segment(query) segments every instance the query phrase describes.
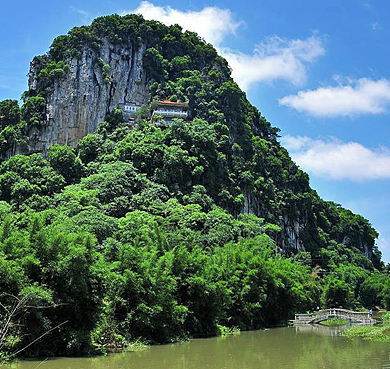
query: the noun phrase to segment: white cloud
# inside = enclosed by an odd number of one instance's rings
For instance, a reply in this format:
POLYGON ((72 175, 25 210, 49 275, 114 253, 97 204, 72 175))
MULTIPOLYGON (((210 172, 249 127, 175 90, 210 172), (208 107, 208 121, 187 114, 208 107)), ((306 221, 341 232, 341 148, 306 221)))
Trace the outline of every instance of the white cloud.
POLYGON ((69 9, 73 12, 74 12, 78 14, 82 17, 82 22, 85 23, 90 23, 93 19, 93 17, 91 13, 85 10, 77 8, 73 6, 69 6, 69 9))
POLYGON ((289 150, 294 161, 305 170, 311 174, 328 179, 340 180, 345 179, 357 182, 362 182, 370 180, 385 179, 390 179, 390 150, 385 147, 381 147, 374 150, 367 148, 356 142, 343 142, 335 138, 314 140, 308 137, 297 137, 287 136, 281 139, 282 144, 289 150))
POLYGON ((167 25, 179 24, 183 29, 193 31, 210 43, 217 47, 229 35, 234 34, 241 23, 234 20, 230 10, 216 7, 207 7, 200 11, 182 11, 174 9, 169 6, 161 7, 153 4, 147 1, 142 1, 136 10, 122 12, 122 15, 133 13, 141 14, 146 19, 159 21, 167 25))
POLYGON ((75 12, 79 14, 85 16, 90 14, 86 11, 81 9, 79 9, 73 6, 70 6, 70 9, 75 12))
POLYGON ((292 136, 288 135, 280 138, 282 143, 289 151, 294 152, 300 151, 303 148, 310 144, 313 140, 310 138, 306 136, 292 136))
POLYGON ((377 31, 383 30, 382 29, 381 25, 377 22, 374 22, 371 24, 372 30, 377 31))
POLYGON ((385 250, 390 253, 390 238, 384 238, 380 235, 377 243, 379 248, 384 251, 385 250))
POLYGON ((273 36, 268 38, 256 47, 253 54, 249 55, 226 49, 222 49, 222 54, 228 61, 233 71, 232 76, 244 90, 248 89, 251 85, 264 81, 268 82, 279 79, 287 81, 296 85, 300 84, 306 81, 307 75, 307 64, 312 62, 320 56, 324 54, 325 50, 319 37, 315 36, 310 37, 304 40, 296 39, 298 40, 283 39, 277 36, 273 36))
POLYGON ((385 238, 380 235, 377 241, 377 245, 379 249, 382 253, 382 258, 384 262, 389 263, 390 263, 390 238, 385 238))
POLYGON ((279 104, 291 107, 300 112, 304 112, 315 117, 328 117, 330 118, 344 116, 355 116, 369 114, 380 114, 385 113, 390 105, 390 81, 384 78, 376 81, 366 78, 362 78, 354 82, 334 87, 330 86, 326 87, 322 87, 315 90, 299 91, 297 95, 289 95, 279 100, 279 104))
POLYGON ((245 90, 255 83, 264 81, 269 82, 279 79, 295 84, 304 83, 307 77, 307 65, 325 53, 321 39, 315 35, 303 40, 298 40, 283 39, 277 36, 270 37, 255 47, 253 54, 246 54, 224 47, 223 44, 229 36, 234 35, 242 22, 235 20, 230 10, 216 7, 207 7, 199 11, 181 11, 168 6, 163 7, 155 5, 147 1, 143 1, 135 10, 122 12, 121 14, 135 13, 142 14, 144 18, 156 20, 168 25, 179 24, 184 29, 196 32, 208 42, 212 43, 227 60, 233 71, 232 75, 236 82, 245 90))

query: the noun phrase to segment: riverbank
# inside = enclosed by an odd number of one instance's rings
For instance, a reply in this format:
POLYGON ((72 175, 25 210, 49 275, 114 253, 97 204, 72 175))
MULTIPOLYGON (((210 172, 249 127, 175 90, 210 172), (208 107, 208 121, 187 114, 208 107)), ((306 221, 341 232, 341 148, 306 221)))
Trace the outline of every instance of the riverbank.
POLYGON ((381 316, 382 322, 380 325, 366 326, 356 326, 346 329, 342 336, 349 337, 359 337, 370 340, 386 342, 390 342, 390 313, 388 312, 381 316))
MULTIPOLYGON (((110 353, 133 352, 143 351, 144 350, 151 347, 152 345, 146 342, 139 340, 134 340, 136 341, 128 342, 114 343, 110 345, 96 346, 96 352, 96 357, 110 353)), ((220 325, 217 325, 216 336, 204 337, 205 338, 212 338, 234 336, 239 335, 242 331, 237 327, 228 327, 220 325)), ((165 343, 167 344, 172 344, 189 342, 193 338, 183 338, 181 339, 173 340, 169 343, 165 343)), ((160 344, 162 346, 165 344, 160 344)))

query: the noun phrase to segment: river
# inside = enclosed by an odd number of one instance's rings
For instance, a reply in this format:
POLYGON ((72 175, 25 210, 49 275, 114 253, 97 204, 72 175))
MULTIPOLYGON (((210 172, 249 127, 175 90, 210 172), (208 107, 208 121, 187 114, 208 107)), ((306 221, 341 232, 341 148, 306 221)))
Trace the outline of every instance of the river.
POLYGON ((151 347, 139 352, 129 352, 109 355, 104 357, 82 358, 61 358, 41 360, 24 360, 4 366, 8 369, 157 369, 275 369, 283 368, 294 369, 379 369, 390 368, 390 343, 375 342, 354 338, 340 337, 340 328, 334 328, 318 326, 304 326, 300 327, 279 328, 257 331, 243 332, 239 335, 233 336, 194 340, 184 343, 151 347))

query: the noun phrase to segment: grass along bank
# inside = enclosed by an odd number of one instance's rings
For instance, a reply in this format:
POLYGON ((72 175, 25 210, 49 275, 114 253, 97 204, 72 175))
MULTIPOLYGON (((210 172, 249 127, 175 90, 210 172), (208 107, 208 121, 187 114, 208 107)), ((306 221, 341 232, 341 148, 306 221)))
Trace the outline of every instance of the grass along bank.
POLYGON ((320 325, 329 326, 333 326, 344 325, 349 323, 349 321, 344 319, 332 318, 334 319, 329 319, 321 322, 319 323, 320 325))
POLYGON ((373 326, 357 326, 349 328, 344 331, 343 335, 347 337, 361 337, 367 339, 378 341, 385 341, 390 342, 390 312, 381 315, 382 320, 382 324, 373 326))

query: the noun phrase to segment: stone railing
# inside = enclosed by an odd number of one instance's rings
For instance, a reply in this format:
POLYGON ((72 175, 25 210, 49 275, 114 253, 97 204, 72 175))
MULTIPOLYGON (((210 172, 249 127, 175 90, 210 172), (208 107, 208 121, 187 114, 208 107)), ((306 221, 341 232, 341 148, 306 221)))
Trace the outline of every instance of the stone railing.
POLYGON ((349 321, 355 323, 372 324, 376 322, 371 316, 370 318, 369 312, 357 312, 345 309, 333 308, 329 308, 331 309, 326 309, 307 314, 295 314, 295 320, 291 322, 294 324, 311 324, 318 323, 322 321, 335 318, 349 321))
POLYGON ((171 110, 167 111, 168 110, 155 110, 153 113, 153 115, 169 116, 182 117, 187 117, 187 112, 171 110))

